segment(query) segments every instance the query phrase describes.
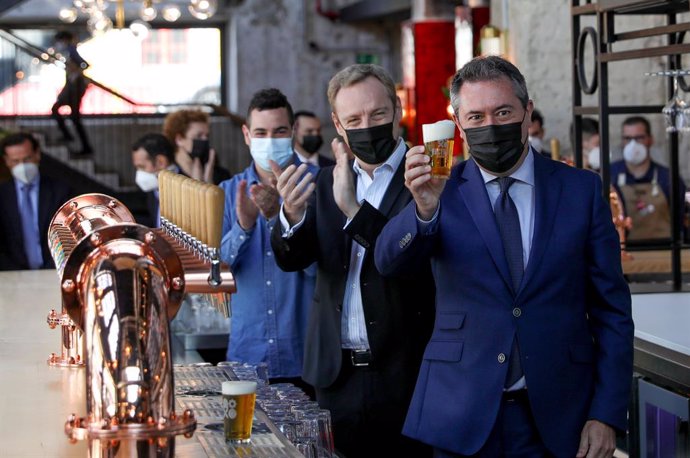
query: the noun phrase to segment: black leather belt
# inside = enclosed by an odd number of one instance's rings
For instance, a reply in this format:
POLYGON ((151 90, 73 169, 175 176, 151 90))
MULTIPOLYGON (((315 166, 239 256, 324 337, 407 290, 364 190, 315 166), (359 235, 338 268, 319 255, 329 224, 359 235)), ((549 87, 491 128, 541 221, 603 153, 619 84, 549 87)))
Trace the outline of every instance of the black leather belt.
POLYGON ((343 355, 344 359, 349 359, 349 360, 353 366, 358 367, 369 366, 372 361, 371 350, 359 350, 343 349, 343 355))
POLYGON ((510 402, 520 402, 528 400, 527 389, 527 388, 510 391, 504 391, 502 397, 503 401, 510 402))

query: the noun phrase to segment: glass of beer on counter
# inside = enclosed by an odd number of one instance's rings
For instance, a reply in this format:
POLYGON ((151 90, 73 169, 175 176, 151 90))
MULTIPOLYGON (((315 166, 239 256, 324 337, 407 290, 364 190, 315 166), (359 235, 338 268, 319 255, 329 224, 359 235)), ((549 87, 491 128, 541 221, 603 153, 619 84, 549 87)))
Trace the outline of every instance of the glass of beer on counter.
POLYGON ((250 443, 254 413, 257 383, 253 381, 226 381, 222 383, 222 392, 224 415, 224 426, 225 440, 234 443, 250 443))
POLYGON ((432 177, 442 178, 445 179, 449 178, 453 159, 453 151, 455 131, 455 124, 449 120, 442 120, 432 124, 423 124, 423 139, 426 152, 430 157, 431 173, 432 177))

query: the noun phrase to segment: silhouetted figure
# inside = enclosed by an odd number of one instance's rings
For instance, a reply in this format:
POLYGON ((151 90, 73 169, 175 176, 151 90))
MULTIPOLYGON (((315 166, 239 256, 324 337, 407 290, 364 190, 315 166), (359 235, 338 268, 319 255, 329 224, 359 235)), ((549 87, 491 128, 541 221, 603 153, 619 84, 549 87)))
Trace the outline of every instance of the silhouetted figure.
POLYGON ((57 99, 51 110, 65 141, 70 142, 74 139, 67 127, 64 118, 59 112, 59 108, 63 106, 69 106, 71 111, 70 117, 81 143, 81 150, 76 154, 87 155, 93 152, 85 130, 81 122, 80 105, 89 83, 88 78, 84 76, 83 72, 89 65, 78 53, 73 34, 64 30, 55 34, 56 50, 66 58, 65 64, 66 78, 65 85, 58 95, 57 99))

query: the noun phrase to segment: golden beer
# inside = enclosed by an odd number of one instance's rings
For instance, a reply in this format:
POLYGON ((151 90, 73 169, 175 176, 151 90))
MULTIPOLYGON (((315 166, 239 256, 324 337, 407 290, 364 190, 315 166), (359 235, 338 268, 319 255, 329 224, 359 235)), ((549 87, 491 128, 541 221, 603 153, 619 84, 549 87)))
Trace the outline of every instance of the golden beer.
POLYGON ((454 135, 455 124, 449 120, 443 120, 432 124, 426 124, 422 125, 424 142, 426 152, 430 157, 431 175, 434 177, 447 179, 450 175, 453 159, 454 135))
POLYGON ((224 414, 224 428, 225 440, 234 443, 245 443, 250 442, 254 413, 256 393, 256 382, 248 381, 227 381, 222 383, 222 391, 224 414))

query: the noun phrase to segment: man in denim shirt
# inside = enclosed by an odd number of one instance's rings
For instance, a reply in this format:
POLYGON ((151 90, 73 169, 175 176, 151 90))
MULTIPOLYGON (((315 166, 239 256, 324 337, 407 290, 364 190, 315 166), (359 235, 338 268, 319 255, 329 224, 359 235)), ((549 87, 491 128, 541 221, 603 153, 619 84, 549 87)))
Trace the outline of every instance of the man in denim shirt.
MULTIPOLYGON (((232 317, 227 359, 251 363, 268 362, 270 383, 286 380, 305 387, 301 379, 306 322, 314 290, 315 270, 313 266, 297 272, 283 272, 276 264, 270 242, 271 229, 278 223, 278 212, 281 203, 269 161, 273 161, 281 168, 300 163, 293 150, 292 140, 294 119, 292 109, 286 97, 278 89, 264 89, 254 94, 249 106, 246 124, 242 127, 245 143, 249 146, 253 161, 245 170, 220 184, 226 195, 220 258, 231 267, 237 286, 237 292, 232 299, 232 317)), ((309 164, 309 171, 315 175, 317 168, 309 164)))

